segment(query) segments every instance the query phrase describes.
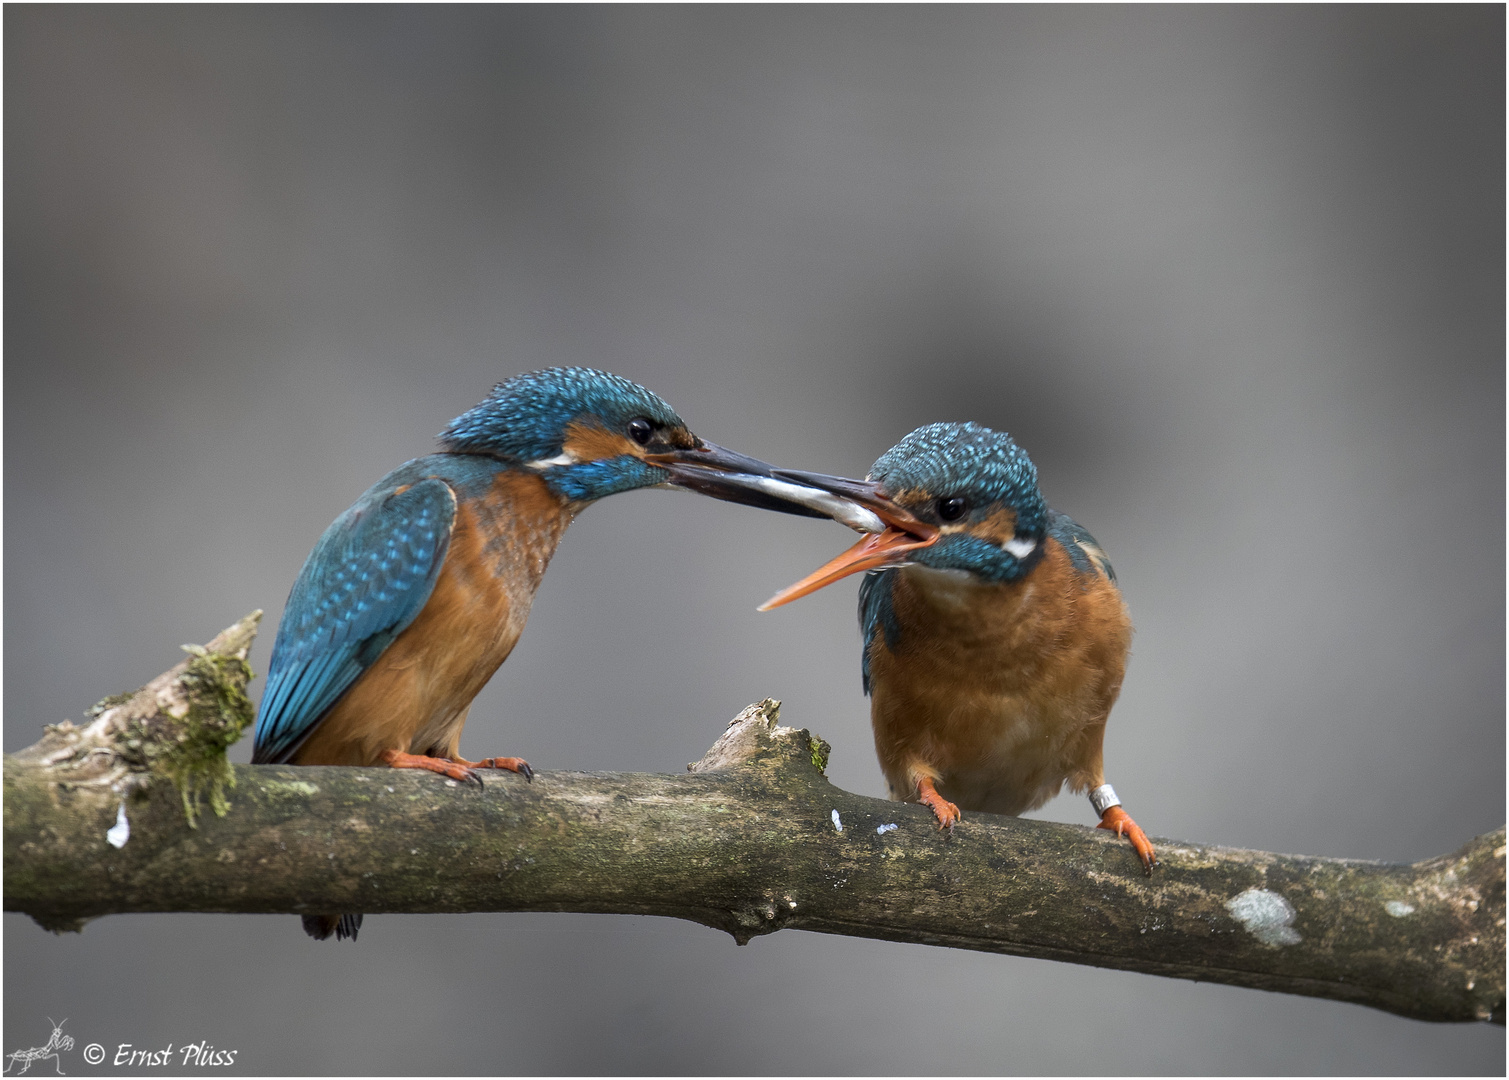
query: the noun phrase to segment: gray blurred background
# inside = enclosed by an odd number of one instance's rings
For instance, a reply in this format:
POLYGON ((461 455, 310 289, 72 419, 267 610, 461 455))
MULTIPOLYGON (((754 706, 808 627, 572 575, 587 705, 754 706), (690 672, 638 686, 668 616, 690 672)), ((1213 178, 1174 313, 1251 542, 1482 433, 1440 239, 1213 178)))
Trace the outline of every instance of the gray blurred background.
MULTIPOLYGON (((921 422, 968 418, 1012 431, 1037 461, 1048 500, 1090 526, 1114 558, 1138 631, 1126 686, 1107 733, 1108 775, 1150 834, 1292 852, 1404 861, 1442 854, 1504 821, 1504 12, 1501 7, 487 8, 6 7, 5 27, 5 749, 106 695, 137 686, 255 606, 269 613, 252 661, 263 670, 285 594, 320 530, 367 487, 510 373, 555 364, 591 363, 637 379, 669 399, 700 435, 772 461, 853 475, 921 422)), ((210 1042, 256 1073, 1260 1073, 1503 1073, 1503 1029, 1430 1026, 1347 1005, 997 956, 787 932, 739 948, 717 931, 655 918, 528 915, 369 916, 359 943, 311 943, 293 917, 116 916, 62 938, 5 915, 5 1051, 42 1043, 55 1016, 79 1044, 210 1042)), ((519 648, 473 708, 463 753, 523 755, 539 768, 681 771, 744 705, 767 694, 834 745, 830 776, 854 792, 882 795, 860 684, 852 581, 763 616, 754 606, 850 543, 840 526, 652 491, 611 499, 582 516, 562 545, 519 648)), ((1092 825, 1084 799, 1061 797, 1040 816, 1092 825)))

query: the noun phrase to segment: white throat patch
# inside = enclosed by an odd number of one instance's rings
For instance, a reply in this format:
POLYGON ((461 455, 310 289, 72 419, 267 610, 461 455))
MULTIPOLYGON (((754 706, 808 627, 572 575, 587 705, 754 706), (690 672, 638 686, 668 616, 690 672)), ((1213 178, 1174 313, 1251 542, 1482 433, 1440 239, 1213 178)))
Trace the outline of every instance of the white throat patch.
POLYGON ((540 459, 525 463, 526 467, 538 471, 544 471, 554 467, 576 464, 579 460, 575 455, 568 452, 564 452, 558 456, 550 459, 540 459))
POLYGON ((1003 550, 1017 559, 1022 560, 1029 556, 1035 549, 1038 542, 1033 539, 1012 537, 1002 544, 1003 550))

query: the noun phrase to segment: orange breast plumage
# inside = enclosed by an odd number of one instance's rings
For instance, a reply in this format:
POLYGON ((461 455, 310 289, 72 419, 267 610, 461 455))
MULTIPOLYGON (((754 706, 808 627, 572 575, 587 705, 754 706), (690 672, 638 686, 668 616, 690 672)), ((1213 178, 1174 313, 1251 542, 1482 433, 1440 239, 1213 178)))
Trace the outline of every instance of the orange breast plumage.
POLYGON ((458 501, 448 549, 429 598, 419 614, 331 708, 293 760, 298 764, 373 765, 389 750, 454 759, 470 703, 511 652, 523 629, 536 590, 569 519, 569 511, 537 475, 504 469, 480 497, 458 501))
POLYGON ((1039 564, 1021 581, 992 583, 962 572, 914 566, 888 571, 892 629, 879 628, 868 648, 876 752, 894 798, 914 798, 919 775, 931 778, 943 796, 963 808, 1014 815, 1042 805, 1067 781, 1074 792, 1104 783, 1100 749, 1105 721, 1120 689, 1131 639, 1131 621, 1115 584, 1098 571, 1086 580, 1057 539, 1048 538, 1039 564))

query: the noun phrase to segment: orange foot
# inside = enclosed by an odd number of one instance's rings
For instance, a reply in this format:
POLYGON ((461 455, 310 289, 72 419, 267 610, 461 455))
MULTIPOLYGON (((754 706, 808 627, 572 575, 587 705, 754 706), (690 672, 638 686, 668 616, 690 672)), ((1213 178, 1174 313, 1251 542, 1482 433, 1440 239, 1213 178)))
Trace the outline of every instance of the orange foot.
POLYGON ((1107 808, 1097 828, 1113 831, 1118 835, 1126 837, 1143 863, 1145 875, 1151 876, 1152 869, 1158 862, 1153 848, 1145 833, 1127 813, 1119 805, 1107 808))
POLYGON ((939 824, 939 830, 946 828, 951 830, 961 817, 959 809, 956 805, 943 798, 937 791, 931 778, 924 776, 918 779, 918 801, 932 810, 939 824))
POLYGON ((513 757, 493 757, 472 761, 457 757, 453 760, 458 764, 475 769, 482 768, 502 769, 515 772, 521 775, 528 781, 532 782, 534 771, 525 759, 513 757))
POLYGON ((491 758, 478 762, 410 754, 394 750, 385 750, 380 759, 391 767, 429 770, 461 782, 475 782, 481 789, 483 781, 473 768, 503 768, 520 773, 531 780, 534 772, 524 760, 515 758, 491 758))

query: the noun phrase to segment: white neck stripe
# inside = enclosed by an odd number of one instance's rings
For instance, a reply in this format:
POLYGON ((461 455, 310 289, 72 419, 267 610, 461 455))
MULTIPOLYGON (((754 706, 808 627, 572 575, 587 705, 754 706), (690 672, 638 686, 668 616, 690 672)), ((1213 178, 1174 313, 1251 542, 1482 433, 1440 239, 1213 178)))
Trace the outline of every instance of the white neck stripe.
POLYGON ((550 459, 540 459, 525 463, 526 467, 538 471, 544 471, 553 467, 571 465, 578 462, 578 458, 569 452, 564 452, 558 456, 550 459))
POLYGON ((1037 545, 1037 541, 1033 539, 1012 537, 1002 544, 1002 549, 1019 560, 1024 559, 1034 551, 1037 545))

